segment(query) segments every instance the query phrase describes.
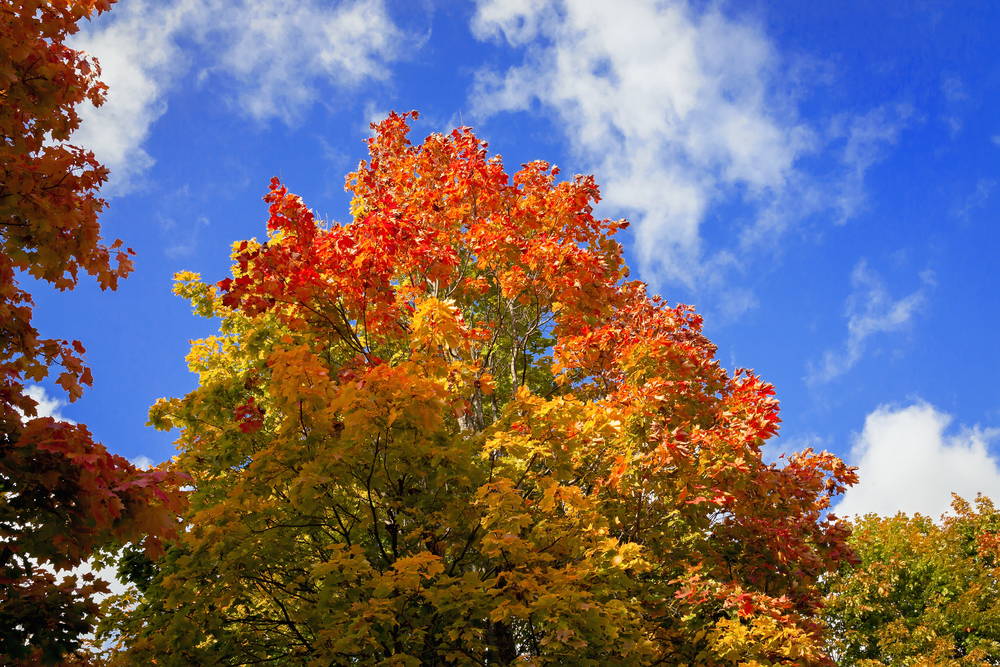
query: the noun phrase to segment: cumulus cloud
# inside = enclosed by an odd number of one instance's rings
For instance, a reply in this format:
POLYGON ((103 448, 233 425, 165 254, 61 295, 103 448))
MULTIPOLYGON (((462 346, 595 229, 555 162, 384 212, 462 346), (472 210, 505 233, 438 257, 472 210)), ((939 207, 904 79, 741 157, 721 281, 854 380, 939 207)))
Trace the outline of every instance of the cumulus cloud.
POLYGON ((84 122, 72 141, 92 150, 113 172, 106 194, 113 196, 132 190, 154 161, 143 146, 156 120, 166 112, 169 93, 183 82, 208 81, 229 93, 228 99, 236 111, 258 120, 278 118, 292 124, 306 107, 316 101, 324 84, 341 88, 387 77, 386 63, 395 58, 402 36, 380 0, 346 2, 335 6, 315 0, 276 4, 267 0, 175 0, 171 1, 129 0, 70 39, 71 45, 97 57, 102 64, 102 78, 109 86, 108 100, 101 108, 85 107, 81 113, 84 122), (199 70, 195 70, 193 53, 198 55, 199 70))
POLYGON ((722 272, 741 269, 737 257, 751 248, 776 247, 777 236, 796 222, 825 209, 842 218, 858 210, 858 186, 879 155, 878 148, 898 135, 897 109, 887 107, 858 118, 843 116, 822 127, 811 127, 797 114, 795 77, 759 25, 723 15, 712 2, 703 11, 682 0, 664 2, 576 0, 515 1, 479 0, 471 27, 477 38, 500 40, 525 52, 524 62, 505 71, 481 70, 471 96, 477 112, 484 116, 506 111, 530 111, 539 106, 554 117, 573 149, 600 179, 606 204, 627 215, 636 223, 636 250, 644 278, 655 283, 664 280, 693 284, 717 283, 722 272), (755 212, 740 230, 730 230, 731 247, 705 252, 702 225, 712 217, 713 207, 736 199, 755 212), (823 149, 835 153, 822 182, 806 177, 798 163, 823 149))
POLYGON ((1000 497, 1000 462, 988 447, 1000 434, 1000 429, 960 428, 949 434, 948 429, 953 417, 922 401, 905 407, 897 408, 882 406, 867 416, 863 430, 852 447, 851 462, 859 467, 860 483, 850 489, 832 511, 841 516, 860 515, 871 512, 888 515, 899 512, 920 513, 936 518, 949 509, 953 492, 969 500, 981 492, 993 498, 1000 497))
POLYGON ((926 302, 929 290, 933 285, 934 278, 931 272, 921 273, 921 286, 910 294, 893 300, 880 276, 868 266, 867 261, 861 260, 855 267, 851 276, 852 291, 846 303, 847 339, 842 349, 829 350, 825 353, 821 362, 810 366, 808 380, 813 383, 829 381, 847 372, 859 362, 867 348, 869 339, 878 334, 892 333, 905 329, 926 302))

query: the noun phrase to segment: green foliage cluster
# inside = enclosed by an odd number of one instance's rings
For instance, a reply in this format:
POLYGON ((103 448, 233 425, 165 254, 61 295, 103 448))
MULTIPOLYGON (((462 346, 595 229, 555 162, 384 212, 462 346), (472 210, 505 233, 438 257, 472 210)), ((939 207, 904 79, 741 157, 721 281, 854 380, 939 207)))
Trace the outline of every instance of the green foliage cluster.
POLYGON ((830 627, 831 651, 842 665, 975 665, 1000 664, 1000 514, 989 499, 980 495, 973 505, 955 496, 951 513, 938 522, 922 515, 885 517, 870 514, 854 523, 850 542, 861 560, 859 566, 846 568, 824 582, 827 593, 823 616, 830 627))

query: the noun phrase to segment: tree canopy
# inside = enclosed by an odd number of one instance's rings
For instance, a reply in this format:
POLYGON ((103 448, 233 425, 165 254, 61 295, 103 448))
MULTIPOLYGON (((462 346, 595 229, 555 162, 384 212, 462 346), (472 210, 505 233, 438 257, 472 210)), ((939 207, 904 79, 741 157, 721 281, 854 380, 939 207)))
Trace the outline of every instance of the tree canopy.
POLYGON ((828 663, 819 615, 819 579, 852 559, 845 525, 825 512, 831 499, 856 480, 854 470, 830 453, 800 452, 778 465, 763 462, 760 449, 780 423, 773 389, 748 370, 722 370, 695 311, 648 294, 644 284, 630 280, 615 233, 628 223, 593 216, 599 190, 591 176, 559 181, 557 168, 540 161, 523 165, 512 177, 468 127, 411 144, 408 123, 415 114, 389 115, 369 141, 370 157, 348 176, 352 222, 325 223, 275 178, 267 195, 267 239, 234 244, 232 276, 215 284, 181 273, 175 288, 202 316, 220 318, 219 334, 193 343, 188 362, 200 385, 186 397, 160 400, 151 410, 152 425, 179 429, 177 467, 193 479, 186 529, 142 578, 141 590, 119 601, 123 610, 108 627, 124 664, 453 664, 594 664, 828 663))
POLYGON ((828 594, 823 614, 830 626, 833 652, 844 665, 979 665, 1000 663, 1000 514, 989 499, 980 495, 974 505, 956 496, 952 505, 954 513, 945 516, 940 523, 922 515, 885 517, 871 514, 855 522, 850 542, 860 558, 859 567, 846 569, 823 582, 828 594))
POLYGON ((85 426, 38 415, 27 385, 45 379, 54 365, 62 368, 55 382, 75 401, 93 379, 83 360, 82 342, 42 338, 32 323, 33 296, 18 285, 25 274, 63 290, 74 288, 82 271, 94 277, 103 289, 113 289, 131 270, 130 252, 119 239, 108 245, 101 243, 98 215, 106 204, 97 194, 108 174, 90 152, 66 142, 79 124, 78 106, 85 101, 101 105, 105 91, 96 61, 64 45, 65 38, 78 30, 78 22, 110 7, 108 0, 13 0, 0 5, 0 663, 34 665, 58 661, 80 644, 80 635, 91 629, 97 610, 93 596, 107 587, 92 577, 57 576, 52 570, 77 566, 101 548, 142 540, 153 555, 159 550, 159 538, 173 536, 183 499, 176 491, 178 475, 164 471, 141 471, 95 442, 85 426))

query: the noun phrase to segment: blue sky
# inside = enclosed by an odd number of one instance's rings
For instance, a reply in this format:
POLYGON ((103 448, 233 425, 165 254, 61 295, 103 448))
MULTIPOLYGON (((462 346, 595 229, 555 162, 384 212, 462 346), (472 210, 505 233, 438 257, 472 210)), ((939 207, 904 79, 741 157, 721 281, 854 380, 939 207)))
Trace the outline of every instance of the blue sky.
POLYGON ((102 61, 111 93, 104 108, 89 111, 75 141, 92 149, 113 171, 103 229, 137 249, 136 272, 115 294, 85 284, 69 295, 37 288, 37 322, 44 334, 84 340, 96 385, 75 405, 46 404, 48 409, 89 426, 110 449, 137 460, 161 461, 172 454, 171 436, 144 427, 147 409, 158 397, 182 395, 194 386, 183 360, 190 340, 214 331, 169 291, 173 272, 194 269, 213 281, 226 276, 230 242, 263 234, 266 182, 276 174, 324 218, 347 219, 343 177, 363 156, 368 123, 391 110, 420 110, 415 137, 470 124, 511 167, 535 158, 558 163, 565 174, 594 172, 605 196, 600 212, 634 222, 622 239, 635 274, 669 299, 696 305, 726 367, 751 367, 777 386, 785 424, 769 454, 810 446, 832 450, 862 467, 863 480, 839 508, 844 512, 945 511, 950 490, 1000 497, 1000 415, 997 278, 1000 144, 1000 75, 994 36, 1000 24, 1000 4, 936 2, 606 2, 542 0, 275 3, 264 0, 123 0, 73 40, 102 61))

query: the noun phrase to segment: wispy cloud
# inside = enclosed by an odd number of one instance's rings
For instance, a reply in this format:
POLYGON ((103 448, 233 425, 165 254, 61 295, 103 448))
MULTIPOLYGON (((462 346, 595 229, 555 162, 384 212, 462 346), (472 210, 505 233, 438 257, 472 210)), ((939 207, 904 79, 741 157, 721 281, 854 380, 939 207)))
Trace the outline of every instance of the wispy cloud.
POLYGON ((82 110, 83 124, 72 140, 90 149, 113 171, 106 194, 114 197, 135 188, 155 161, 143 147, 154 124, 167 110, 169 93, 183 82, 208 81, 222 91, 235 112, 262 121, 275 118, 294 124, 306 107, 320 100, 324 86, 341 89, 388 77, 387 63, 396 57, 404 36, 387 13, 383 0, 357 0, 334 5, 316 0, 301 0, 295 3, 275 3, 264 0, 175 0, 171 1, 129 0, 70 39, 70 44, 99 58, 109 90, 107 102, 100 108, 87 107, 82 110))
POLYGON ((964 102, 970 99, 970 95, 967 90, 965 85, 960 77, 953 75, 947 75, 942 78, 941 85, 941 93, 947 103, 956 104, 964 102))
POLYGON ((1000 463, 988 446, 1000 435, 999 429, 962 428, 952 435, 945 433, 953 418, 922 401, 905 407, 881 406, 866 417, 864 427, 851 452, 851 464, 859 466, 859 484, 849 490, 833 510, 840 516, 861 515, 871 512, 889 515, 899 512, 920 513, 936 518, 948 509, 953 491, 970 500, 979 492, 995 498, 1000 494, 1000 463))
POLYGON ((363 121, 362 130, 364 134, 369 134, 371 130, 371 124, 380 122, 386 119, 389 115, 389 111, 378 106, 370 100, 365 103, 363 113, 363 121))
POLYGON ((844 168, 837 187, 836 202, 837 214, 836 223, 843 224, 854 217, 864 208, 866 202, 865 179, 867 173, 875 164, 884 158, 889 148, 896 143, 902 130, 908 125, 912 117, 912 109, 906 105, 884 105, 858 116, 841 115, 834 119, 831 136, 845 141, 841 158, 844 168))
POLYGON ((173 218, 167 218, 161 219, 161 229, 169 235, 170 241, 164 248, 164 254, 171 259, 185 258, 194 255, 198 248, 202 228, 209 226, 210 222, 205 216, 198 216, 194 222, 185 226, 181 231, 173 218))
POLYGON ((522 64, 502 71, 482 70, 470 95, 478 115, 541 109, 550 114, 586 167, 598 175, 606 205, 636 222, 636 250, 644 278, 654 283, 670 281, 701 287, 720 283, 722 274, 742 271, 739 257, 752 248, 777 249, 782 232, 823 210, 842 221, 862 208, 864 176, 906 124, 906 109, 887 105, 862 116, 841 116, 822 126, 809 124, 798 114, 797 101, 802 87, 760 25, 723 15, 712 2, 706 10, 682 0, 655 3, 547 0, 536 2, 479 1, 471 27, 478 38, 500 40, 525 52, 522 64), (729 235, 730 246, 705 249, 702 228, 716 206, 739 200, 750 213, 729 235), (822 178, 814 179, 799 163, 821 152, 829 155, 822 178))
POLYGON ((865 353, 870 338, 876 335, 903 330, 926 303, 928 293, 934 282, 933 272, 925 271, 920 276, 921 286, 906 296, 896 299, 892 298, 880 276, 869 267, 866 260, 861 260, 855 267, 851 275, 852 291, 846 302, 847 338, 843 347, 835 350, 828 350, 820 363, 810 365, 807 379, 813 383, 826 382, 844 374, 856 365, 865 353))
POLYGON ((953 216, 960 220, 964 221, 969 219, 972 213, 984 207, 996 188, 997 180, 986 178, 982 178, 977 181, 974 191, 957 203, 952 212, 953 216))
POLYGON ((941 116, 942 122, 948 127, 949 133, 953 138, 964 128, 964 121, 962 115, 964 109, 969 103, 974 101, 961 78, 952 74, 943 77, 941 83, 942 104, 944 111, 941 116))
POLYGON ((115 196, 136 187, 138 178, 155 162, 143 147, 154 122, 166 111, 165 91, 187 67, 174 38, 186 24, 196 5, 192 2, 154 4, 140 0, 116 6, 111 21, 87 25, 69 41, 70 45, 99 58, 102 70, 102 79, 109 87, 106 101, 99 109, 87 104, 81 108, 82 125, 71 141, 94 151, 100 161, 111 169, 112 175, 106 195, 115 196))

